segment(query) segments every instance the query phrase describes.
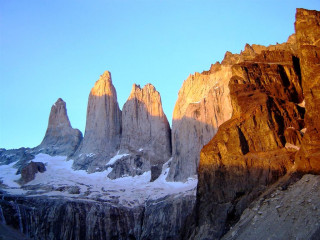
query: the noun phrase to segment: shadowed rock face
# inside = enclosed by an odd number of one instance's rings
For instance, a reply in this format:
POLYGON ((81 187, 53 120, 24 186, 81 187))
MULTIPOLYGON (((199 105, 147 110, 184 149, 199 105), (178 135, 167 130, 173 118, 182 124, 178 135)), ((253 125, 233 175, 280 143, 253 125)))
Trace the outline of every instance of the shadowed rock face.
POLYGON ((285 48, 264 50, 244 61, 232 66, 232 75, 229 85, 233 114, 232 118, 220 126, 216 135, 202 150, 200 154, 200 162, 198 172, 199 180, 197 192, 197 202, 194 221, 195 231, 186 234, 186 238, 195 239, 218 239, 239 217, 242 212, 249 204, 255 198, 269 185, 285 174, 293 167, 295 155, 299 146, 292 148, 286 148, 286 143, 300 143, 292 140, 301 138, 300 130, 304 127, 304 109, 298 105, 303 99, 299 65, 296 64, 298 58, 295 52, 285 44, 285 48))
POLYGON ((111 73, 107 71, 101 75, 99 79, 95 84, 90 93, 88 102, 86 126, 84 137, 78 149, 71 158, 74 159, 73 167, 76 169, 85 169, 91 172, 95 170, 98 167, 104 166, 108 159, 113 156, 115 152, 119 149, 121 133, 121 112, 118 105, 116 91, 112 83, 111 73))
POLYGON ((307 129, 303 139, 301 148, 296 158, 297 169, 303 172, 320 173, 320 92, 320 16, 320 12, 302 9, 297 9, 295 26, 297 38, 297 44, 301 67, 302 83, 305 99, 305 104, 306 112, 305 121, 307 129))
POLYGON ((167 196, 163 198, 155 200, 149 200, 143 205, 130 208, 125 207, 106 202, 73 200, 64 198, 32 197, 16 197, 7 196, 0 194, 0 213, 3 213, 0 224, 4 223, 16 229, 33 239, 39 240, 46 239, 58 240, 59 239, 78 239, 99 240, 122 239, 120 240, 137 239, 145 240, 152 239, 179 239, 181 227, 185 219, 192 210, 195 200, 195 196, 167 196))
POLYGON ((231 76, 231 69, 229 65, 222 65, 218 63, 212 65, 210 70, 202 73, 197 73, 190 75, 183 85, 179 92, 178 99, 174 108, 172 126, 172 152, 173 160, 167 180, 172 181, 185 181, 189 177, 194 177, 197 173, 197 169, 199 161, 199 154, 201 149, 215 134, 219 125, 231 117, 232 110, 230 102, 228 83, 231 76))
POLYGON ((82 133, 77 129, 72 129, 67 113, 66 104, 60 97, 52 107, 49 118, 48 127, 44 138, 42 142, 39 146, 34 149, 36 152, 38 151, 52 155, 63 155, 68 156, 71 154, 73 154, 79 145, 82 139, 82 133))

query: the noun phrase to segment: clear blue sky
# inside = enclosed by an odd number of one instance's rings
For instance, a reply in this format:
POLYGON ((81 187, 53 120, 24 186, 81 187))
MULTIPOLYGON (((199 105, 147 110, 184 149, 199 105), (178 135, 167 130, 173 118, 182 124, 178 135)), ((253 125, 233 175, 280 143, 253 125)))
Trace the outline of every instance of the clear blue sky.
POLYGON ((0 79, 1 83, 0 106, 0 148, 34 147, 41 142, 46 130, 51 106, 60 97, 66 101, 69 118, 73 127, 78 128, 84 133, 88 95, 95 82, 105 70, 111 71, 118 96, 118 101, 121 109, 128 97, 133 83, 144 85, 151 82, 161 94, 164 110, 170 122, 179 89, 189 74, 209 69, 211 63, 222 60, 226 50, 238 54, 244 47, 245 43, 266 45, 284 42, 294 31, 295 8, 299 7, 320 10, 320 1, 316 0, 226 1, 212 1, 192 0, 187 1, 159 0, 115 0, 111 1, 67 0, 0 0, 0 79))

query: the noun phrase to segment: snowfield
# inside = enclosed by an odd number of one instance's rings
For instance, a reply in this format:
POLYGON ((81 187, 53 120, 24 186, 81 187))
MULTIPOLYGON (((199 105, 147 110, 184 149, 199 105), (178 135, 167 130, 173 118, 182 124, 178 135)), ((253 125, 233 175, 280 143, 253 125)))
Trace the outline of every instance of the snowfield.
MULTIPOLYGON (((178 182, 168 182, 165 180, 169 170, 168 165, 171 159, 163 166, 162 172, 159 178, 153 182, 150 182, 151 175, 150 171, 138 176, 133 177, 129 176, 112 180, 107 177, 111 170, 110 166, 107 171, 93 173, 89 174, 84 170, 72 170, 73 160, 66 161, 66 156, 51 156, 43 153, 36 155, 32 162, 43 162, 47 170, 43 173, 37 173, 35 179, 21 187, 16 181, 21 177, 15 174, 17 169, 13 168, 14 163, 0 166, 0 180, 2 184, 8 186, 4 190, 9 193, 14 194, 23 194, 31 196, 39 195, 46 196, 61 196, 79 199, 95 200, 102 201, 108 201, 112 203, 130 207, 143 204, 148 200, 155 200, 170 195, 175 195, 178 197, 184 195, 195 195, 196 191, 197 179, 191 177, 186 183, 178 182), (76 188, 78 191, 70 193, 71 188, 76 188)), ((122 156, 117 155, 113 161, 119 160, 122 156)))

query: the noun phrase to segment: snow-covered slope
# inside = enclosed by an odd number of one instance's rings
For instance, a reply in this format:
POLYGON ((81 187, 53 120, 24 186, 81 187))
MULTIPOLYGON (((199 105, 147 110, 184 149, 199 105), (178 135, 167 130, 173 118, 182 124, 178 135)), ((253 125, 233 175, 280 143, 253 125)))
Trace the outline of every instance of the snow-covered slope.
POLYGON ((0 178, 4 186, 2 188, 7 192, 13 194, 21 194, 29 196, 35 196, 42 195, 54 197, 61 196, 79 199, 106 201, 124 206, 131 207, 142 204, 148 200, 161 198, 168 195, 195 195, 197 179, 190 179, 184 183, 178 182, 168 182, 165 180, 169 170, 168 163, 169 165, 170 159, 163 167, 162 173, 156 181, 150 182, 151 174, 150 170, 141 175, 133 177, 125 177, 112 180, 107 177, 112 168, 110 168, 106 171, 88 174, 85 170, 76 170, 72 169, 73 160, 67 161, 65 156, 50 156, 42 153, 37 155, 32 161, 37 162, 43 162, 47 170, 43 173, 37 173, 35 179, 21 187, 16 182, 20 177, 20 175, 15 175, 16 171, 13 164, 0 166, 0 178))

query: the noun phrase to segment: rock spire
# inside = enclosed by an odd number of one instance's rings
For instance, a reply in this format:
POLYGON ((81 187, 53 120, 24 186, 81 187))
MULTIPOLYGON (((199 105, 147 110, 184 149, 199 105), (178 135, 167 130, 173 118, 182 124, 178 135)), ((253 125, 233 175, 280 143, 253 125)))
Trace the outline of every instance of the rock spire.
POLYGON ((118 150, 120 145, 121 125, 121 112, 118 105, 116 91, 112 83, 111 73, 109 71, 105 71, 96 82, 89 95, 87 111, 86 129, 83 140, 79 148, 72 158, 74 161, 73 167, 76 169, 88 169, 88 171, 95 171, 95 169, 105 165, 106 161, 118 150))
POLYGON ((155 169, 154 173, 161 169, 163 163, 169 160, 171 156, 171 130, 166 116, 163 111, 160 94, 153 85, 149 84, 146 85, 141 89, 139 85, 134 84, 131 93, 122 110, 122 132, 120 152, 122 154, 129 154, 119 160, 113 167, 113 171, 108 176, 113 178, 120 177, 125 174, 130 175, 140 174, 145 171, 149 171, 151 169, 155 169))
POLYGON ((50 113, 49 120, 47 130, 44 138, 41 144, 34 150, 42 152, 52 155, 65 155, 67 156, 75 152, 80 143, 82 139, 82 133, 77 129, 72 129, 67 113, 66 104, 60 97, 52 107, 50 113))
POLYGON ((170 126, 162 108, 161 98, 159 93, 152 84, 147 84, 141 89, 139 85, 134 84, 131 93, 122 110, 122 130, 121 149, 132 149, 137 150, 142 149, 152 155, 159 156, 163 159, 170 159, 171 153, 170 126))

